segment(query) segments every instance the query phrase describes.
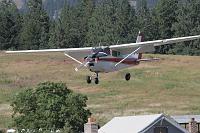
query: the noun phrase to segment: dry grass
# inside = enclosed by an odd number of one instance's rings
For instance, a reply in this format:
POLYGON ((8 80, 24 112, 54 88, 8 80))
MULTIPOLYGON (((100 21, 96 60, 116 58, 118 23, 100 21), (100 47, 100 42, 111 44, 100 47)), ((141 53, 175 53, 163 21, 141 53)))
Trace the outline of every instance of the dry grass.
MULTIPOLYGON (((66 83, 69 88, 81 93, 87 95, 89 99, 88 104, 88 108, 90 108, 94 115, 99 121, 101 125, 115 116, 123 115, 146 114, 156 113, 179 114, 199 114, 200 112, 200 57, 178 56, 155 55, 162 59, 158 62, 144 63, 134 68, 128 69, 123 71, 100 75, 100 85, 93 85, 95 84, 87 85, 85 82, 85 76, 92 73, 83 70, 78 73, 74 71, 75 63, 69 60, 61 53, 28 54, 23 54, 7 55, 0 53, 0 115, 1 118, 0 127, 7 127, 11 121, 10 115, 12 111, 9 105, 10 101, 15 94, 21 90, 28 87, 34 87, 39 83, 45 81, 61 81, 66 83), (129 83, 124 80, 124 74, 129 71, 135 76, 129 83)), ((149 57, 153 55, 145 55, 149 57)))

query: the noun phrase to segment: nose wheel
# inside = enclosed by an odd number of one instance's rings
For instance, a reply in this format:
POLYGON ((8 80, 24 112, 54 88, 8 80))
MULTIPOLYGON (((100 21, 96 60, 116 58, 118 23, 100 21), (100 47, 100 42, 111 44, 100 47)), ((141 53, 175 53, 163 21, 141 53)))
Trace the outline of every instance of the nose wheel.
POLYGON ((90 84, 92 80, 90 79, 93 79, 89 76, 87 76, 86 79, 87 83, 90 84))
MULTIPOLYGON (((89 85, 92 81, 92 77, 91 76, 87 76, 86 79, 86 80, 89 85)), ((97 74, 96 72, 96 77, 94 79, 95 84, 99 84, 98 72, 97 74)))

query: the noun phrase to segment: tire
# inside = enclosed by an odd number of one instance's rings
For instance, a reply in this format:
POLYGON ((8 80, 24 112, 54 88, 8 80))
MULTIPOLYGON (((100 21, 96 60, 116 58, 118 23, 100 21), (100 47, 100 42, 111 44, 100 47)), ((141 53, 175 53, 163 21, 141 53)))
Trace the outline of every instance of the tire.
POLYGON ((91 82, 91 78, 92 77, 88 76, 86 78, 88 84, 92 83, 91 82))
POLYGON ((131 76, 130 72, 129 74, 128 72, 125 76, 125 80, 128 81, 130 80, 131 76))
POLYGON ((97 78, 95 78, 95 84, 99 84, 99 79, 97 78))

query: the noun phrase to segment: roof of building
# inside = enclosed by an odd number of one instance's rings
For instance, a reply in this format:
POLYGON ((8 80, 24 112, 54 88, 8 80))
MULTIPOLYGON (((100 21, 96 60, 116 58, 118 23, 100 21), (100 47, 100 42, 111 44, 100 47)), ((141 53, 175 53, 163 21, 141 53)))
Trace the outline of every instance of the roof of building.
POLYGON ((195 121, 197 121, 197 123, 200 123, 200 115, 181 115, 177 116, 171 116, 174 120, 181 124, 182 123, 189 123, 191 120, 191 118, 195 118, 195 121))
POLYGON ((9 129, 8 128, 7 133, 13 133, 17 131, 14 129, 9 129))
POLYGON ((132 116, 120 117, 116 117, 114 118, 105 125, 98 130, 98 133, 143 133, 152 127, 157 122, 162 119, 162 120, 164 119, 179 129, 185 133, 188 133, 188 131, 182 127, 171 118, 163 114, 157 114, 153 115, 146 115, 132 116))

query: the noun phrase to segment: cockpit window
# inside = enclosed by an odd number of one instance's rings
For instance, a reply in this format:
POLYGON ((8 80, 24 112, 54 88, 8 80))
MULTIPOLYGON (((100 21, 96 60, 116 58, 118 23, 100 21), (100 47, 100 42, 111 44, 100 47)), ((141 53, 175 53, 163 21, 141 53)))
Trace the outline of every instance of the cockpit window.
POLYGON ((108 56, 106 53, 102 52, 96 52, 98 53, 94 53, 86 57, 87 58, 96 58, 108 56))
POLYGON ((103 52, 103 49, 101 48, 93 48, 92 51, 92 53, 103 52))
POLYGON ((107 47, 105 48, 104 48, 103 52, 107 54, 108 55, 112 54, 111 53, 110 49, 111 48, 107 47))
POLYGON ((92 53, 102 52, 107 54, 108 55, 112 54, 110 52, 110 48, 108 47, 103 48, 99 47, 94 48, 92 49, 92 53))

